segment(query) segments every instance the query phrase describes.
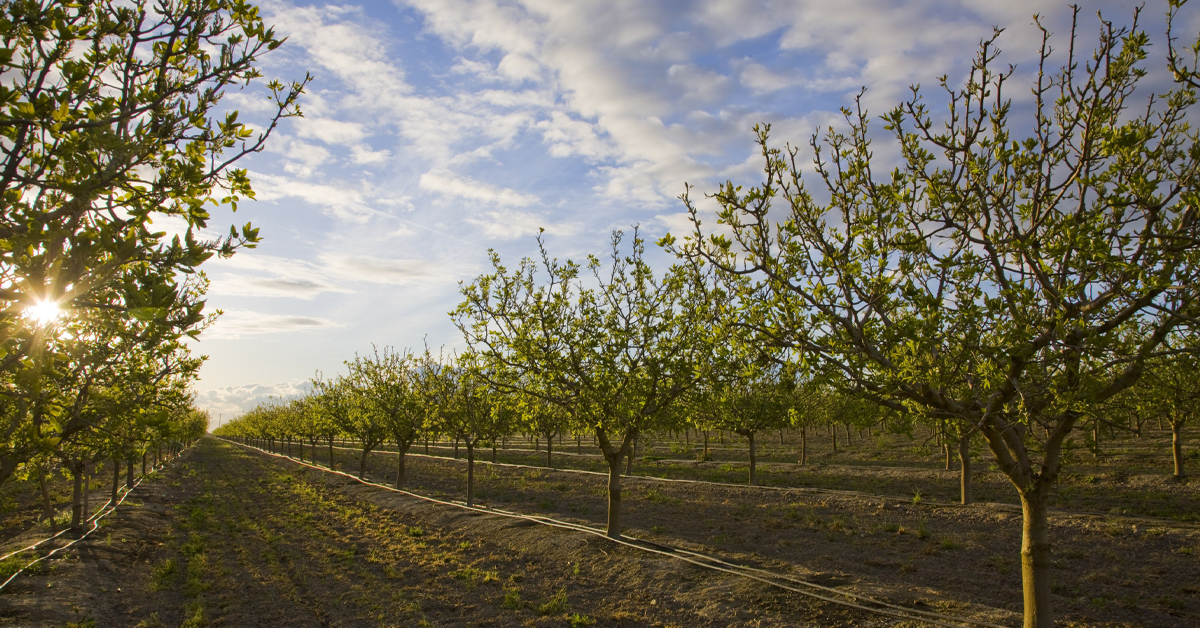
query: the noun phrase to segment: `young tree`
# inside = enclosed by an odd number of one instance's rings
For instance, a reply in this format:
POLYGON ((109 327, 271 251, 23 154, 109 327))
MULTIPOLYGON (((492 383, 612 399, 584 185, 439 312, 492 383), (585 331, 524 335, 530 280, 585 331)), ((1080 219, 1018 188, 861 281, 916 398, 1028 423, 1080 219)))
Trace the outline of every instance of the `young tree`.
POLYGON ((265 26, 255 6, 227 0, 197 3, 101 0, 82 3, 18 1, 5 3, 5 18, 0 25, 0 47, 6 51, 0 69, 4 95, 0 100, 0 133, 4 146, 0 160, 0 348, 0 372, 21 368, 40 340, 36 329, 22 322, 21 311, 40 302, 80 311, 108 307, 91 299, 94 289, 118 286, 123 295, 121 311, 144 317, 161 305, 146 297, 177 291, 175 281, 214 254, 228 255, 257 241, 257 231, 248 224, 218 241, 198 239, 196 231, 208 225, 207 203, 235 203, 254 196, 245 170, 232 167, 239 158, 261 149, 281 119, 300 114, 296 104, 309 78, 286 85, 273 81, 265 85, 273 100, 273 111, 254 129, 220 105, 228 89, 244 89, 262 76, 256 66, 262 55, 283 43, 265 26), (168 216, 184 219, 187 235, 173 238, 151 228, 152 221, 168 216))
POLYGON ((538 382, 522 391, 560 407, 594 432, 609 469, 607 530, 610 537, 620 537, 620 466, 639 433, 673 417, 668 410, 694 383, 696 346, 693 335, 706 314, 701 302, 687 297, 691 268, 675 267, 659 279, 644 258, 644 245, 636 230, 628 254, 621 254, 622 233, 613 233, 611 265, 605 273, 599 258, 588 258, 597 288, 585 288, 579 278, 580 266, 570 261, 562 264, 548 256, 540 236, 541 264, 527 258, 511 274, 492 253, 494 273, 480 277, 463 289, 465 300, 453 314, 468 343, 490 362, 501 365, 518 382, 538 382), (540 286, 536 278, 538 266, 544 269, 548 281, 540 286))
POLYGON ((396 446, 398 454, 396 488, 401 488, 404 482, 406 453, 425 427, 425 410, 416 385, 412 353, 407 351, 401 353, 386 347, 382 351, 376 348, 371 356, 357 356, 350 366, 351 371, 363 385, 366 399, 366 411, 374 415, 384 431, 396 446))
POLYGON ((663 242, 685 256, 700 256, 725 271, 755 278, 744 299, 763 304, 764 325, 783 344, 800 348, 849 382, 850 387, 896 409, 914 403, 980 432, 997 463, 1019 493, 1023 510, 1022 569, 1026 628, 1052 627, 1050 545, 1046 505, 1062 470, 1062 443, 1092 408, 1135 384, 1147 359, 1182 320, 1195 316, 1196 254, 1200 223, 1194 201, 1200 169, 1200 145, 1185 122, 1196 104, 1193 87, 1185 83, 1142 104, 1132 102, 1148 40, 1135 21, 1128 30, 1104 22, 1098 46, 1090 59, 1078 59, 1073 29, 1062 70, 1054 72, 1049 33, 1045 29, 1029 127, 1014 124, 1004 90, 1011 73, 996 71, 995 39, 985 42, 963 89, 946 88, 950 107, 944 122, 933 121, 917 88, 912 99, 884 117, 898 142, 903 163, 879 177, 862 108, 845 111, 849 131, 813 136, 814 166, 830 200, 822 203, 804 186, 794 148, 785 153, 770 146, 767 126, 757 130, 766 166, 764 183, 745 191, 729 182, 714 195, 730 236, 704 235, 696 206, 683 194, 696 228, 686 242, 663 242), (778 199, 786 205, 783 217, 768 211, 778 199), (1135 326, 1149 332, 1131 337, 1135 326))
POLYGON ((1184 465, 1183 443, 1184 439, 1183 430, 1188 420, 1194 420, 1200 409, 1200 356, 1196 353, 1198 346, 1195 332, 1174 335, 1166 344, 1166 350, 1149 362, 1146 371, 1135 387, 1128 391, 1134 409, 1147 417, 1159 418, 1168 422, 1172 432, 1172 456, 1175 479, 1182 479, 1186 477, 1184 465))

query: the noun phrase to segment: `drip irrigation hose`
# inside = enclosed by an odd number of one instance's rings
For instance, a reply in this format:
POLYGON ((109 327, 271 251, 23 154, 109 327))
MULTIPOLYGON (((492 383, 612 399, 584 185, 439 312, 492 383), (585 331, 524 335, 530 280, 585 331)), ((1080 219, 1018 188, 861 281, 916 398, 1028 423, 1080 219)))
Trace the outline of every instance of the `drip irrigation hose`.
MULTIPOLYGON (((55 548, 45 555, 35 559, 17 570, 6 579, 0 586, 0 592, 20 574, 34 565, 45 560, 85 539, 93 532, 100 527, 99 521, 110 514, 125 501, 126 497, 143 482, 146 476, 142 475, 120 495, 120 499, 114 504, 110 501, 107 505, 87 519, 84 523, 90 523, 92 527, 84 532, 77 538, 62 546, 55 548)), ((0 562, 15 555, 35 548, 68 532, 69 527, 53 535, 24 548, 16 550, 0 557, 0 562)), ((153 467, 151 471, 156 471, 165 467, 168 462, 165 461, 157 467, 153 467)), ((180 451, 180 455, 188 449, 180 451)))
POLYGON ((361 484, 401 494, 427 502, 455 507, 480 513, 527 521, 551 527, 571 530, 599 537, 616 544, 649 553, 675 559, 698 567, 754 580, 771 586, 831 603, 894 618, 925 623, 946 628, 960 628, 965 625, 987 628, 1009 628, 1002 625, 909 608, 806 581, 791 576, 729 562, 687 550, 636 539, 612 538, 599 529, 540 516, 528 515, 500 509, 472 506, 458 501, 442 500, 359 478, 351 474, 300 460, 293 457, 268 451, 253 446, 221 438, 226 442, 320 471, 343 476, 361 484), (811 589, 837 594, 852 600, 839 599, 818 593, 811 589), (808 587, 810 591, 779 582, 779 580, 808 587))
MULTIPOLYGON (((873 494, 857 491, 811 487, 757 485, 632 474, 622 474, 623 478, 650 481, 699 484, 730 488, 801 492, 836 495, 895 502, 904 504, 911 503, 911 498, 873 494)), ((1190 530, 1200 529, 1200 525, 1158 517, 1112 514, 1050 509, 1050 515, 1091 520, 1095 519, 1104 520, 1115 518, 1129 522, 1167 528, 1190 530)), ((607 477, 608 473, 588 470, 510 463, 492 462, 478 458, 475 463, 488 465, 599 476, 607 477)), ((1020 513, 1020 505, 997 502, 975 502, 975 506, 984 506, 995 509, 1020 513)), ((410 452, 406 456, 466 463, 466 459, 410 452)), ((957 502, 935 502, 938 507, 961 507, 957 502)), ((373 449, 372 454, 398 455, 396 451, 373 449)), ((336 445, 334 449, 359 453, 361 449, 336 445)))

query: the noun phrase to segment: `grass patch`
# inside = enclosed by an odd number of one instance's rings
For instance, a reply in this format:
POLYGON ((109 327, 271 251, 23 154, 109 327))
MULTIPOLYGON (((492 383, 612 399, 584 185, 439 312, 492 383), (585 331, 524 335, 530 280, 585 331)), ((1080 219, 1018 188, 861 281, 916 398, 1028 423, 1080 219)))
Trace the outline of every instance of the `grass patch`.
POLYGON ((538 607, 538 613, 543 616, 556 615, 560 615, 566 613, 569 607, 567 595, 565 587, 564 587, 548 600, 538 607))

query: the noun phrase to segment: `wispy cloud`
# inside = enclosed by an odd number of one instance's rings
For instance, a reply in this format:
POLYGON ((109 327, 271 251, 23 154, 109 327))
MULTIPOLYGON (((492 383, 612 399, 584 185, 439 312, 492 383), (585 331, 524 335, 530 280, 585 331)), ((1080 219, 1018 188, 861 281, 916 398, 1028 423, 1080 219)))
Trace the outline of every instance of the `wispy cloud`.
POLYGON ((249 384, 196 391, 195 403, 198 407, 209 410, 214 422, 210 427, 215 429, 219 421, 228 421, 252 408, 273 398, 284 399, 299 397, 311 390, 311 383, 307 381, 270 384, 249 384))
POLYGON ((537 214, 505 209, 506 210, 485 211, 482 215, 465 219, 467 222, 480 227, 487 238, 510 240, 535 235, 542 229, 551 235, 570 236, 580 232, 580 224, 565 222, 555 223, 537 214))
POLYGON ((250 335, 284 333, 341 327, 345 324, 323 318, 285 314, 272 314, 249 311, 234 311, 223 314, 210 329, 203 333, 202 338, 219 339, 228 339, 239 338, 250 335))
POLYGON ((537 195, 523 194, 510 189, 494 186, 477 181, 469 177, 454 174, 448 171, 426 172, 420 178, 420 188, 442 196, 505 206, 526 206, 536 203, 538 199, 537 195))

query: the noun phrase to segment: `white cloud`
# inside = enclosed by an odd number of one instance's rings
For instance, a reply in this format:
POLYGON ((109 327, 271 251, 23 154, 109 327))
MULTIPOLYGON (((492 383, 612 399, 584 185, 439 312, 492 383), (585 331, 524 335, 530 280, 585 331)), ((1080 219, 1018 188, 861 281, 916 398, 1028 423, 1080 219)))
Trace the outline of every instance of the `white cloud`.
POLYGON ((295 125, 297 133, 301 137, 317 139, 327 144, 344 145, 353 144, 362 140, 366 135, 363 125, 329 118, 321 118, 306 116, 297 120, 295 125))
POLYGON ((307 381, 301 382, 286 382, 274 384, 250 384, 195 391, 195 402, 198 407, 209 410, 214 422, 209 428, 215 429, 219 422, 227 422, 258 405, 273 399, 288 399, 302 396, 311 390, 311 383, 307 381))
POLYGON ((431 171, 420 176, 419 184, 422 189, 446 197, 457 198, 505 206, 524 206, 536 203, 539 199, 536 195, 522 194, 510 189, 493 186, 447 171, 431 171))
POLYGON ((356 164, 362 165, 369 164, 380 164, 386 162, 391 156, 391 151, 385 150, 373 151, 370 146, 363 144, 359 144, 352 147, 351 152, 351 161, 356 164))
POLYGON ((451 277, 444 267, 427 261, 415 259, 392 259, 367 256, 326 253, 319 257, 331 273, 344 280, 351 281, 403 285, 418 283, 426 283, 451 277))
POLYGON ((580 232, 580 225, 573 223, 553 223, 536 214, 511 210, 485 211, 481 216, 467 218, 466 222, 479 226, 489 239, 499 239, 510 240, 537 234, 541 228, 551 235, 570 236, 580 232))
POLYGON ((739 79, 741 84, 757 94, 765 94, 774 92, 801 83, 800 77, 791 77, 773 72, 760 64, 751 62, 745 65, 740 72, 739 79))
POLYGON ((332 185, 312 182, 304 179, 261 173, 250 173, 258 199, 266 201, 275 201, 292 198, 302 200, 315 206, 323 212, 336 218, 353 222, 364 222, 373 217, 383 215, 378 211, 369 207, 362 191, 350 188, 344 183, 340 185, 332 185))
POLYGON ((345 325, 325 318, 286 314, 272 314, 249 311, 226 311, 211 328, 202 334, 201 339, 234 339, 252 335, 278 333, 288 333, 340 327, 345 325))

